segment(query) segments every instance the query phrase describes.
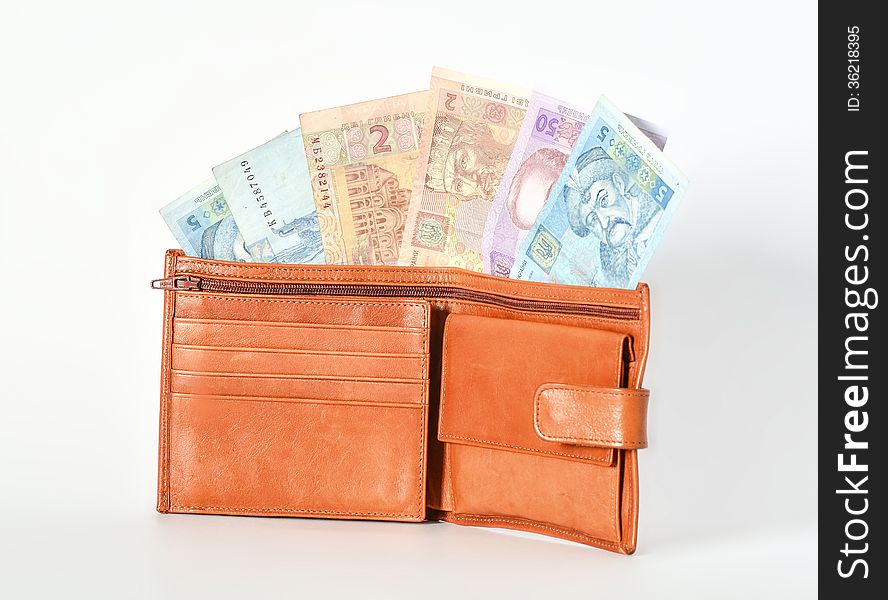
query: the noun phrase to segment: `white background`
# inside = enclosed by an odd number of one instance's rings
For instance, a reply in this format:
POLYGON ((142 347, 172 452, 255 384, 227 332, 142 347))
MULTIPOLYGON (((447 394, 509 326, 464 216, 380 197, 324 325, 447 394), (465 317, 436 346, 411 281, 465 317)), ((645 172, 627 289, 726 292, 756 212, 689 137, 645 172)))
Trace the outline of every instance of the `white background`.
POLYGON ((809 597, 815 594, 816 324, 816 4, 791 2, 480 2, 153 2, 4 3, 0 20, 0 193, 2 377, 0 536, 0 596, 9 597, 385 597, 620 597, 809 597), (690 178, 690 189, 646 273, 653 300, 652 346, 645 383, 651 389, 650 448, 641 452, 641 509, 638 553, 630 558, 547 538, 454 526, 168 515, 154 513, 162 293, 149 291, 148 280, 162 275, 162 252, 175 243, 156 210, 209 175, 211 167, 298 124, 299 113, 425 88, 433 64, 521 84, 591 107, 603 91, 624 110, 664 125, 670 133, 667 152, 690 178))

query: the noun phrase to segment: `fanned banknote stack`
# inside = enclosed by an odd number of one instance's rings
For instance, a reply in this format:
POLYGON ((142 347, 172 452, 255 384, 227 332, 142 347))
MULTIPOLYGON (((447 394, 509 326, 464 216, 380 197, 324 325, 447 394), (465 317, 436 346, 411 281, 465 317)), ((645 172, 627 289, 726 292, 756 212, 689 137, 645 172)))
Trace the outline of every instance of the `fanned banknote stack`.
POLYGON ((159 211, 186 253, 198 257, 247 262, 435 266, 451 266, 519 279, 601 287, 635 288, 687 186, 687 180, 663 152, 667 137, 655 124, 621 113, 605 96, 590 110, 537 92, 435 67, 429 90, 301 114, 300 126, 211 169, 213 176, 159 211))

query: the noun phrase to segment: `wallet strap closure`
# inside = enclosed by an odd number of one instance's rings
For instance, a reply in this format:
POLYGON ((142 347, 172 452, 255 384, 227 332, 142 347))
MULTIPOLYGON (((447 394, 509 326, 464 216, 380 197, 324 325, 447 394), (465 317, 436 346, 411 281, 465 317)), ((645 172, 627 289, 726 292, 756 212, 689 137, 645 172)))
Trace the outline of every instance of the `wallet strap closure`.
POLYGON ((649 389, 608 388, 559 384, 543 384, 536 391, 534 402, 534 426, 538 436, 547 441, 583 446, 623 449, 635 449, 647 447, 646 425, 649 389))

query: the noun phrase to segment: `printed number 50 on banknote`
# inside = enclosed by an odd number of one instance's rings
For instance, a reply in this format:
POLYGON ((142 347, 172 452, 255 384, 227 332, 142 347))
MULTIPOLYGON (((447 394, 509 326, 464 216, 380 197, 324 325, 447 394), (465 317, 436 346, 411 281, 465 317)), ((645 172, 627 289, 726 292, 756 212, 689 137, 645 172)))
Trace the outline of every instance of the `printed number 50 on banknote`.
POLYGON ((636 286, 671 216, 686 190, 687 180, 657 147, 622 113, 603 96, 594 109, 544 207, 518 249, 510 277, 516 279, 629 289, 636 286))
POLYGON ((585 112, 563 101, 534 92, 506 171, 492 204, 483 232, 482 249, 484 272, 504 277, 509 277, 517 248, 535 221, 565 165, 572 147, 578 138, 586 119, 585 112))

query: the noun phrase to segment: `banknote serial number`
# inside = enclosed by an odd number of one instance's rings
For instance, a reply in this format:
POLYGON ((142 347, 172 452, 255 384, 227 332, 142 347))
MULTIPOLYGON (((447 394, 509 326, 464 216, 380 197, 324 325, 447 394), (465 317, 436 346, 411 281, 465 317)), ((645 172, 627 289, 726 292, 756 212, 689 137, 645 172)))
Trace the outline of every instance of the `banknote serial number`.
POLYGON ((329 171, 325 163, 320 136, 314 134, 310 139, 311 150, 309 159, 313 162, 315 172, 313 176, 313 185, 316 189, 316 201, 319 208, 327 210, 332 207, 332 197, 330 192, 329 171))
POLYGON ((849 91, 849 95, 847 103, 847 110, 850 112, 859 112, 861 107, 861 98, 860 94, 861 82, 860 78, 861 72, 861 49, 860 26, 849 26, 847 29, 847 86, 849 91))
POLYGON ((245 177, 246 184, 253 195, 258 207, 262 211, 261 213, 268 227, 273 229, 277 224, 272 211, 269 209, 260 185, 256 180, 256 177, 249 160, 244 160, 239 164, 243 169, 242 171, 245 177))

